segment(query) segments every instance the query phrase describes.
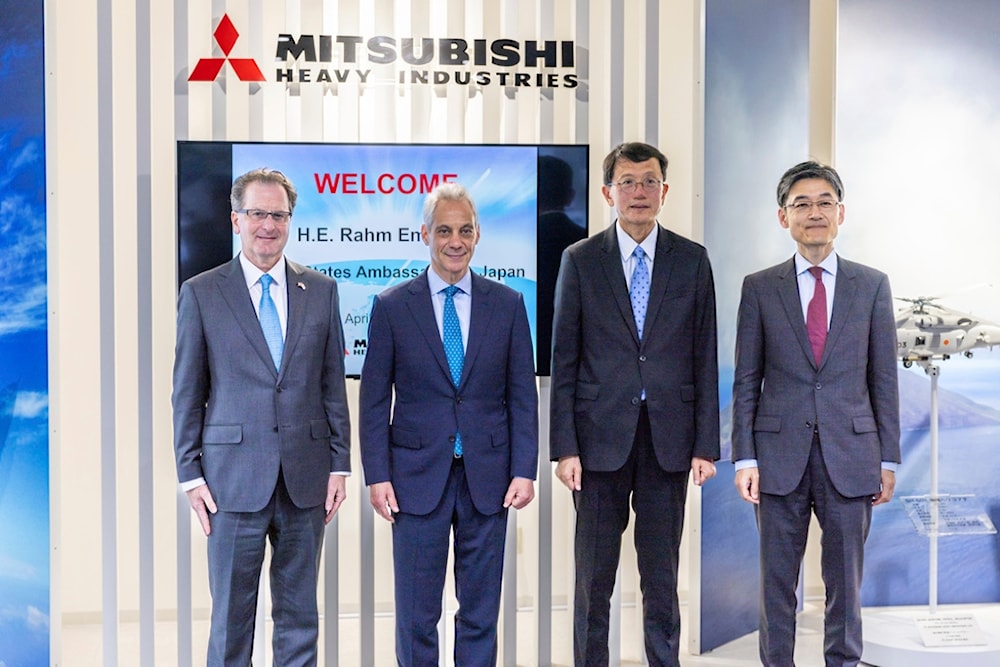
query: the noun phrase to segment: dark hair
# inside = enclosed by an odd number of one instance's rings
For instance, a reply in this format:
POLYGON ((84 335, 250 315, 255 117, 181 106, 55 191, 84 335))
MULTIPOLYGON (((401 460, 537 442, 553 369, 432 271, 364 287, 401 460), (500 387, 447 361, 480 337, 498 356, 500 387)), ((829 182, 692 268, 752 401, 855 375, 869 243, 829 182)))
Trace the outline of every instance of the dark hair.
POLYGON ((644 162, 652 158, 656 158, 660 165, 661 177, 665 180, 668 162, 665 155, 656 148, 648 144, 637 142, 620 143, 605 158, 603 164, 603 181, 605 185, 611 185, 616 165, 621 160, 637 163, 644 162))
POLYGON ((837 171, 833 168, 815 161, 805 161, 787 170, 781 178, 777 187, 777 201, 780 207, 785 206, 789 192, 795 183, 804 179, 821 179, 827 181, 835 191, 838 201, 843 201, 844 190, 842 182, 837 171))
POLYGON ((246 187, 252 183, 265 183, 279 185, 285 189, 288 197, 290 212, 294 210, 297 199, 297 192, 291 181, 280 171, 264 167, 249 171, 236 178, 231 188, 231 206, 234 211, 243 208, 243 201, 246 187))

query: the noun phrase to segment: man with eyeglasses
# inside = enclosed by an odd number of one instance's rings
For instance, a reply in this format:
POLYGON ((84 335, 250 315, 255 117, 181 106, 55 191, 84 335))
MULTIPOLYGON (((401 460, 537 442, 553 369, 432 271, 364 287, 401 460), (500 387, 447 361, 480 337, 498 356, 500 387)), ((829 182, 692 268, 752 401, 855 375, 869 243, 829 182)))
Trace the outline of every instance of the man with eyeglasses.
POLYGON ((857 666, 862 652, 860 591, 865 540, 869 531, 872 507, 891 500, 900 456, 900 438, 895 329, 889 280, 885 274, 837 256, 833 244, 845 216, 841 178, 833 168, 810 160, 794 166, 783 175, 777 187, 778 220, 798 246, 793 258, 745 278, 739 307, 733 399, 732 456, 736 469, 735 483, 742 498, 755 506, 760 537, 761 587, 759 647, 761 662, 768 667, 793 666, 797 583, 812 512, 822 529, 822 575, 826 588, 824 653, 826 665, 857 666))
POLYGON ((715 292, 711 268, 705 248, 664 228, 656 221, 668 191, 665 156, 655 147, 640 142, 617 145, 604 160, 604 197, 618 219, 603 232, 573 245, 563 253, 556 289, 551 372, 550 456, 557 462, 556 476, 572 492, 576 510, 575 563, 574 655, 576 667, 609 665, 609 613, 620 553, 621 537, 629 521, 630 503, 635 512, 635 544, 641 581, 645 650, 650 666, 679 666, 680 617, 677 594, 678 560, 689 474, 697 486, 715 475, 714 461, 720 456, 715 292))
POLYGON ((208 565, 212 607, 207 665, 246 667, 251 661, 258 586, 267 540, 271 545, 271 579, 274 663, 278 665, 316 665, 318 632, 317 583, 324 530, 345 498, 345 477, 350 471, 350 433, 344 374, 344 343, 336 282, 288 259, 283 254, 297 195, 294 185, 280 172, 262 167, 236 178, 231 193, 233 232, 240 236, 241 251, 235 259, 185 281, 179 295, 172 401, 177 475, 207 538, 208 565))

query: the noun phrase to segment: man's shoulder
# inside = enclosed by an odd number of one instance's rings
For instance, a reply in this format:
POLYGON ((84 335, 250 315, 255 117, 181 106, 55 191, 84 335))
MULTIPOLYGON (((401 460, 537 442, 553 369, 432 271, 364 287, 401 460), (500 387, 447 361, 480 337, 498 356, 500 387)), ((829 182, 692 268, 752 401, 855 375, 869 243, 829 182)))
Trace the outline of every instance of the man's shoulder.
POLYGON ((882 271, 871 266, 848 260, 838 255, 838 271, 843 271, 846 275, 855 276, 860 276, 878 281, 887 278, 887 274, 882 271))
POLYGON ((413 278, 408 279, 384 289, 379 292, 376 297, 381 303, 396 303, 411 298, 413 294, 421 291, 419 281, 423 281, 424 288, 422 291, 427 292, 426 285, 426 278, 423 273, 413 278))
POLYGON ((183 284, 193 289, 199 289, 207 285, 213 284, 219 279, 227 277, 235 270, 239 269, 238 259, 234 259, 204 271, 186 279, 183 284))
POLYGON ((786 260, 751 273, 745 277, 745 281, 752 283, 764 282, 778 279, 790 271, 794 274, 794 264, 792 259, 786 259, 786 260))
POLYGON ((674 248, 675 251, 697 255, 706 255, 707 251, 704 245, 682 235, 672 231, 660 225, 659 230, 660 238, 657 243, 663 243, 674 248))
POLYGON ((325 284, 330 285, 336 284, 336 281, 331 277, 313 268, 292 261, 286 258, 286 273, 293 284, 301 280, 312 284, 321 285, 325 284))

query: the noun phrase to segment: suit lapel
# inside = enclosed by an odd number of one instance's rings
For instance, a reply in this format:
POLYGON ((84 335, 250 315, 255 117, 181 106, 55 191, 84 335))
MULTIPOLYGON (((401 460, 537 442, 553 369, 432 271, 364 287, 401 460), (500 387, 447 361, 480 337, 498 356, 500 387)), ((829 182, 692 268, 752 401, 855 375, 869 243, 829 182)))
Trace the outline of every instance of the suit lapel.
POLYGON ((220 274, 218 285, 223 297, 230 309, 237 324, 252 347, 271 372, 277 374, 266 343, 261 327, 249 294, 238 255, 230 263, 226 271, 220 274))
POLYGON ((472 273, 472 304, 469 336, 464 359, 462 376, 459 386, 463 385, 468 377, 484 341, 488 335, 495 306, 495 302, 493 286, 490 280, 480 277, 472 273))
POLYGON ((410 296, 407 305, 414 320, 427 345, 449 382, 451 382, 451 375, 439 329, 435 318, 427 276, 427 268, 423 274, 411 282, 407 289, 410 296))
POLYGON ((287 313, 286 332, 279 378, 287 367, 303 329, 303 322, 307 314, 308 285, 303 267, 286 259, 286 301, 288 308, 287 313))
POLYGON ((671 256, 674 244, 672 239, 664 228, 660 227, 658 231, 655 256, 653 260, 653 272, 651 278, 650 292, 644 328, 648 332, 652 330, 666 293, 673 267, 671 256))
POLYGON ((602 245, 601 264, 620 315, 630 332, 637 347, 639 346, 639 339, 627 286, 622 268, 621 251, 617 240, 616 223, 605 230, 602 245))
POLYGON ((838 257, 837 276, 833 304, 833 310, 831 314, 831 323, 824 349, 821 367, 826 363, 831 350, 842 332, 846 323, 851 306, 854 300, 857 288, 855 280, 855 275, 848 262, 843 261, 838 257))
POLYGON ((809 339, 802 311, 801 299, 799 295, 797 278, 794 257, 781 265, 778 270, 778 288, 779 296, 789 322, 803 353, 815 368, 816 364, 809 339))

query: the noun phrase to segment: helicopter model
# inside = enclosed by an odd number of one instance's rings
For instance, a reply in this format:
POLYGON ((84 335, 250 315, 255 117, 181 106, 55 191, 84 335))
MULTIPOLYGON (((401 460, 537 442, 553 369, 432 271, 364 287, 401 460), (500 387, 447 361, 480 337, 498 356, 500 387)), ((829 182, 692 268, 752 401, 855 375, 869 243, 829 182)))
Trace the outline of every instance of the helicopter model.
POLYGON ((1000 324, 982 320, 970 314, 963 313, 941 305, 933 297, 897 298, 912 305, 896 313, 897 343, 897 353, 906 369, 915 363, 928 362, 933 359, 947 360, 954 354, 961 354, 969 358, 973 357, 973 350, 979 348, 990 348, 1000 344, 1000 324))

